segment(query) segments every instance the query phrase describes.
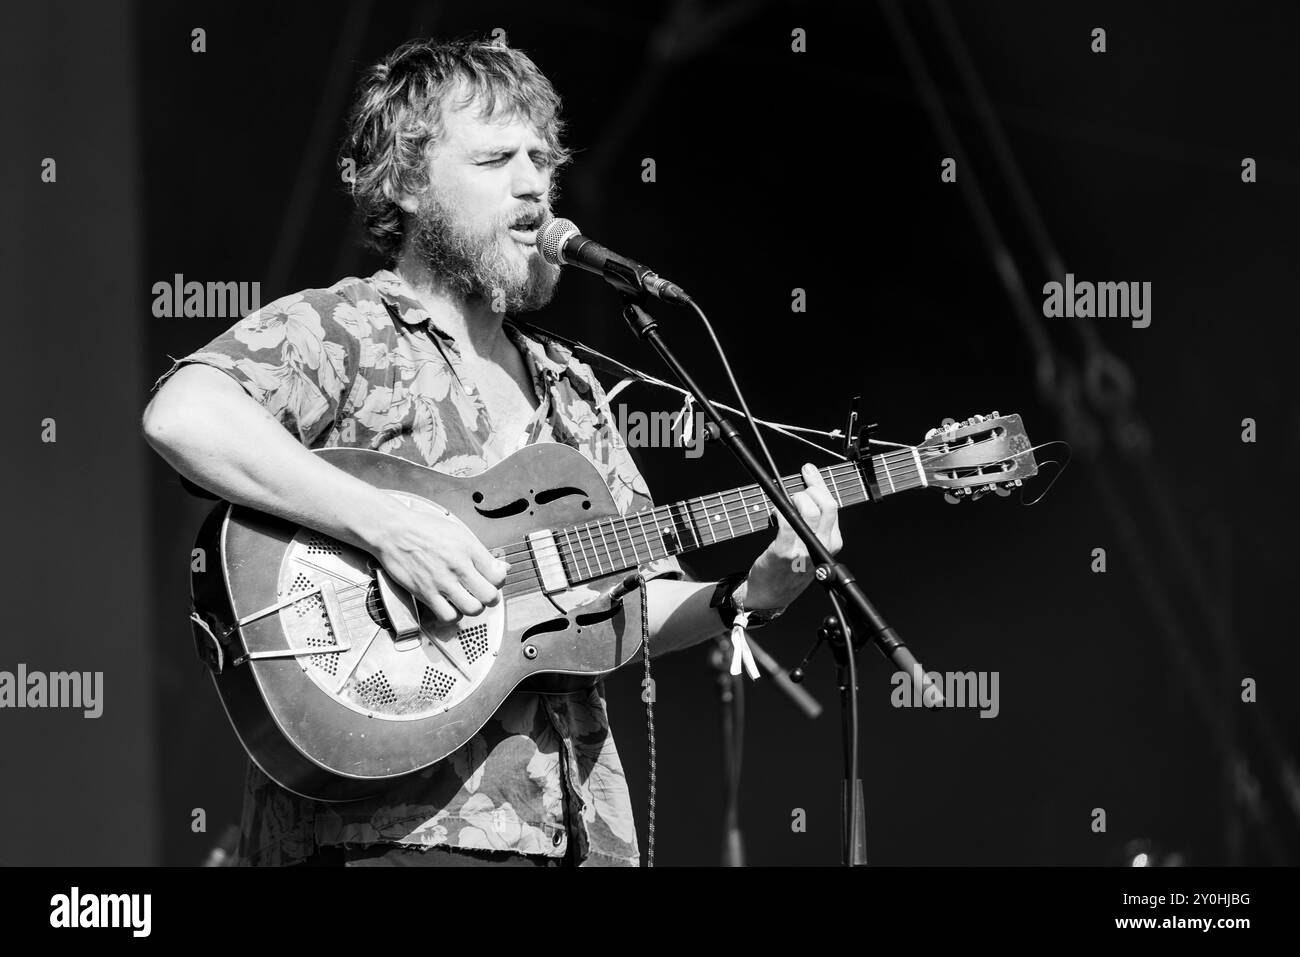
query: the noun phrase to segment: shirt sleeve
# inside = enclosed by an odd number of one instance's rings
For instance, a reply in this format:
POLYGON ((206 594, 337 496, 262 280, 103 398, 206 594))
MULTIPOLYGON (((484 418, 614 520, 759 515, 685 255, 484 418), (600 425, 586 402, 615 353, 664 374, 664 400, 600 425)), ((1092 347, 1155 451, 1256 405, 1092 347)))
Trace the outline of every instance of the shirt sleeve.
POLYGON ((326 290, 310 290, 280 299, 248 315, 202 348, 180 359, 153 384, 152 394, 184 364, 201 363, 226 372, 305 446, 311 447, 337 419, 350 391, 360 356, 360 343, 356 335, 335 315, 351 305, 336 293, 326 290))

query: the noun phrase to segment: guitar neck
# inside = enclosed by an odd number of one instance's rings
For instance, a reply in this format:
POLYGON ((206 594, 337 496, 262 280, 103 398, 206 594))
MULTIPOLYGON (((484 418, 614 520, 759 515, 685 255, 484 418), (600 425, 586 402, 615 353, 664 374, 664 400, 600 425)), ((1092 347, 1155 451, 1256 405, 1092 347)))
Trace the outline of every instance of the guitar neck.
MULTIPOLYGON (((672 555, 680 555, 727 540, 770 529, 776 512, 759 486, 755 484, 620 516, 553 531, 570 583, 602 577, 672 555)), ((865 458, 860 465, 848 462, 821 469, 828 489, 841 508, 927 485, 918 454, 913 448, 865 458)), ((797 474, 780 479, 786 491, 791 494, 807 488, 802 476, 797 474)))

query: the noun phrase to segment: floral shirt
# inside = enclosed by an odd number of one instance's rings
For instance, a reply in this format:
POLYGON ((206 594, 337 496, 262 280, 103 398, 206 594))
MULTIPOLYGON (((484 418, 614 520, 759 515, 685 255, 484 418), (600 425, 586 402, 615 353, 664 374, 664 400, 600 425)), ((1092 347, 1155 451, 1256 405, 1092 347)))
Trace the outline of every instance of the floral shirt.
MULTIPOLYGON (((287 865, 305 859, 320 845, 392 844, 490 849, 553 857, 573 854, 582 865, 637 866, 639 855, 629 790, 611 732, 601 684, 569 695, 514 691, 482 730, 457 752, 372 799, 341 804, 310 801, 280 787, 249 762, 238 861, 251 865, 287 865)), ((155 391, 179 366, 195 361, 226 371, 307 448, 356 447, 383 451, 456 476, 477 474, 492 465, 484 451, 497 437, 482 400, 465 374, 456 341, 436 326, 399 275, 383 269, 369 278, 345 278, 331 287, 286 296, 248 315, 206 346, 176 362, 153 386, 155 391)), ((539 405, 527 431, 526 442, 561 442, 579 449, 603 475, 618 508, 624 515, 653 505, 642 477, 618 437, 605 393, 592 371, 558 343, 526 336, 507 320, 504 329, 525 360, 539 405)), ((648 577, 682 574, 674 558, 647 566, 648 577)))

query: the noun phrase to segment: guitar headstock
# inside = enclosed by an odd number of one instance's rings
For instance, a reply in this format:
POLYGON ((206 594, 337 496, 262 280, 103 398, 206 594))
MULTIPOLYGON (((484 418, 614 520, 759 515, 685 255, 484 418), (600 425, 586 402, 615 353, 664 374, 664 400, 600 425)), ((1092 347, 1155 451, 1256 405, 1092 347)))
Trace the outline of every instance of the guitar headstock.
POLYGON ((928 485, 949 489, 949 501, 958 501, 965 498, 977 499, 990 492, 1004 496, 1038 471, 1031 444, 1025 432, 1019 415, 1000 416, 995 410, 991 415, 979 415, 929 431, 918 448, 928 485))

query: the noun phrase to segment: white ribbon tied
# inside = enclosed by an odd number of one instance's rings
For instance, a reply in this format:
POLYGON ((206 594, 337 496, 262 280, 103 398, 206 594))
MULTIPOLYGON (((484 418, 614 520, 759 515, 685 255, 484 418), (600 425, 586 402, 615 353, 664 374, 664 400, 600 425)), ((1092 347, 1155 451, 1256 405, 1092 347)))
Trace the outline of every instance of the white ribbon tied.
POLYGON ((681 441, 683 446, 690 444, 693 434, 694 417, 693 412, 694 398, 691 394, 687 393, 682 407, 674 418, 671 424, 672 430, 678 431, 681 436, 681 441))
POLYGON ((731 640, 733 647, 733 656, 730 668, 730 675, 737 676, 741 673, 742 665, 752 679, 757 680, 760 676, 751 650, 748 643, 746 631, 749 615, 749 611, 741 611, 736 614, 731 631, 731 640))

